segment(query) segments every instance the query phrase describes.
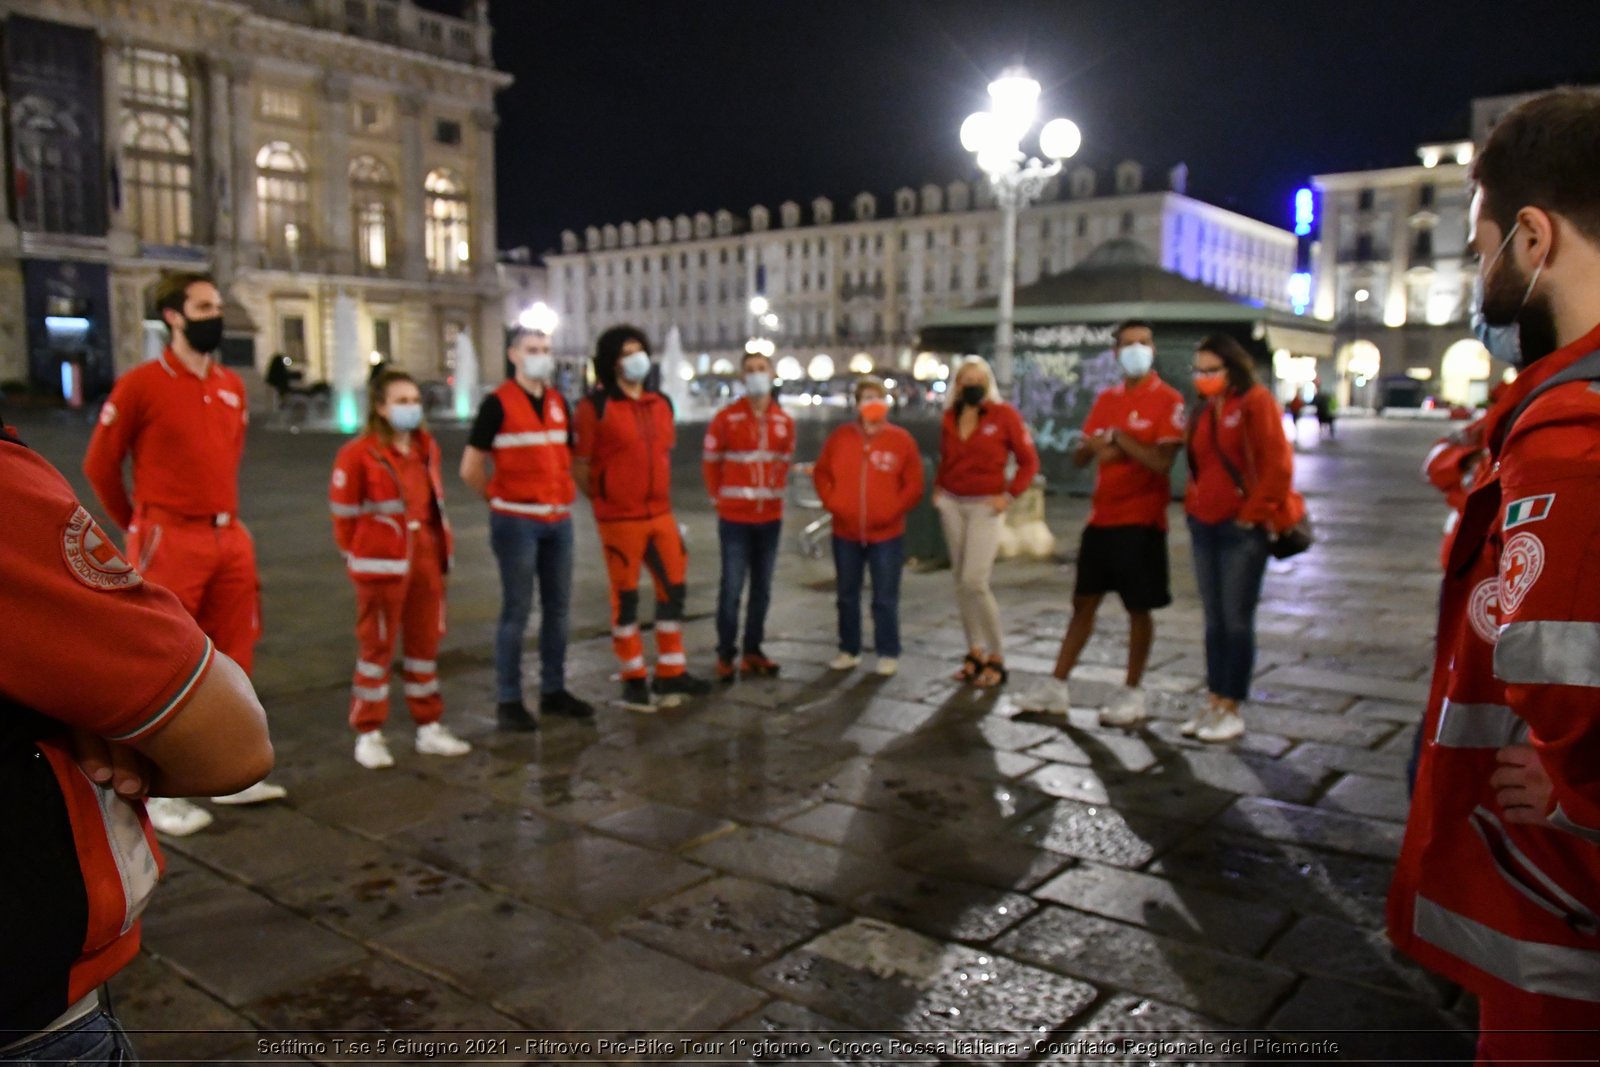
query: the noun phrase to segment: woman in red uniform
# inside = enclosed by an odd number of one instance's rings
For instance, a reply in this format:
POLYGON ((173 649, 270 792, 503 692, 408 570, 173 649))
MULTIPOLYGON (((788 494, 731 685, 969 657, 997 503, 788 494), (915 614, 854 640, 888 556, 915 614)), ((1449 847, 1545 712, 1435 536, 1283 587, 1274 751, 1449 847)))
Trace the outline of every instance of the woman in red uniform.
POLYGON ((388 369, 371 382, 367 431, 340 450, 331 478, 330 501, 336 539, 356 589, 359 656, 353 681, 350 723, 358 734, 354 758, 364 767, 381 770, 394 764, 381 730, 389 711, 389 680, 397 632, 402 643, 404 696, 417 729, 415 747, 420 754, 463 756, 472 746, 452 734, 440 721, 443 709, 437 676, 436 654, 444 629, 445 578, 451 555, 451 532, 444 513, 438 444, 422 427, 421 393, 415 381, 404 372, 388 369))

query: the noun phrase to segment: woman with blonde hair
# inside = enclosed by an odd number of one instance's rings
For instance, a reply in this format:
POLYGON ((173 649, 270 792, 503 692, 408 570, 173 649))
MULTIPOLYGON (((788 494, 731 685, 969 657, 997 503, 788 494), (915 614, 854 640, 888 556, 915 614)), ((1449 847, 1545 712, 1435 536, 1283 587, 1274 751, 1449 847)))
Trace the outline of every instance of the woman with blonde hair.
POLYGON ((1039 459, 1027 426, 1018 411, 1001 399, 990 366, 983 358, 973 355, 959 361, 947 392, 933 502, 938 513, 950 557, 968 650, 955 679, 983 688, 993 688, 1007 681, 998 606, 989 584, 1009 503, 1030 485, 1039 469, 1039 459))

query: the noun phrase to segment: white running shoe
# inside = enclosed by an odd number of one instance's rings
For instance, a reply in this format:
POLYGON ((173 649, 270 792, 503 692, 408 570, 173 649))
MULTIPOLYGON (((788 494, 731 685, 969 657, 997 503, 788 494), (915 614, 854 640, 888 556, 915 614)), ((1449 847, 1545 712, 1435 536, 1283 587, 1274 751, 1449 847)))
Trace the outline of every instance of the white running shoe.
POLYGON ((852 670, 860 664, 861 657, 857 654, 852 654, 840 651, 828 664, 829 670, 840 671, 852 670))
POLYGON ((1239 737, 1245 732, 1245 723, 1237 710, 1218 709, 1210 722, 1198 729, 1195 736, 1201 741, 1212 743, 1230 741, 1239 737))
POLYGON ((236 793, 224 796, 212 797, 214 803, 229 805, 247 805, 280 799, 286 796, 286 789, 280 786, 265 781, 261 781, 236 793))
POLYGON ((417 753, 459 758, 472 750, 471 744, 456 736, 439 721, 417 727, 415 746, 417 753))
POLYGON ((1070 694, 1068 681, 1051 677, 1046 678, 1012 700, 1020 710, 1066 716, 1070 710, 1070 694))
POLYGON ((1143 722, 1147 716, 1147 700, 1145 692, 1137 687, 1125 687, 1111 702, 1101 709, 1099 716, 1099 724, 1104 727, 1131 728, 1143 722))
POLYGON ((897 674, 899 667, 898 659, 894 657, 878 657, 875 668, 875 673, 882 677, 892 677, 897 674))
POLYGON ((377 729, 358 734, 354 754, 356 762, 365 768, 375 770, 393 767, 395 762, 382 732, 377 729))
POLYGON ((180 798, 166 797, 151 797, 146 802, 147 813, 154 828, 162 834, 173 837, 182 837, 190 835, 210 825, 214 820, 212 814, 196 804, 180 798))
POLYGON ((1180 734, 1185 737, 1194 737, 1200 729, 1210 724, 1218 712, 1218 706, 1213 698, 1208 697, 1207 702, 1194 710, 1192 714, 1180 727, 1180 734))

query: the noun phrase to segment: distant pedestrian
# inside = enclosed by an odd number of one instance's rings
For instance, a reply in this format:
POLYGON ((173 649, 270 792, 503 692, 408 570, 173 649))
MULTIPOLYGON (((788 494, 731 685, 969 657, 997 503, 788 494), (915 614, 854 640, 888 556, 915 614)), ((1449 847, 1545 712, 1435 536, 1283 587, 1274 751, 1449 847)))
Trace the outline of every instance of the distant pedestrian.
POLYGON ((1154 370, 1154 337, 1149 323, 1130 319, 1116 330, 1117 357, 1125 377, 1097 397, 1083 426, 1083 437, 1070 457, 1076 466, 1096 465, 1092 507, 1079 549, 1072 613, 1051 678, 1018 699, 1022 708, 1064 715, 1070 708, 1067 680, 1094 631, 1096 614, 1103 598, 1114 591, 1130 616, 1125 688, 1099 714, 1102 724, 1129 728, 1145 720, 1147 700, 1140 686, 1154 638, 1154 611, 1171 603, 1167 512, 1172 499, 1170 468, 1184 441, 1185 414, 1183 396, 1154 370))
POLYGON ((774 375, 770 358, 758 353, 746 353, 741 364, 746 395, 715 414, 703 442, 703 477, 718 517, 721 572, 717 614, 717 678, 727 682, 742 674, 768 678, 779 674, 779 667, 764 651, 765 624, 779 548, 788 471, 795 447, 795 422, 774 397, 774 375), (747 580, 750 588, 742 644, 738 641, 740 604, 747 580))
POLYGON ((1313 402, 1319 428, 1319 435, 1332 439, 1336 437, 1336 401, 1332 395, 1319 389, 1314 398, 1313 402))
POLYGON ((867 375, 856 382, 854 394, 857 417, 834 431, 826 441, 813 470, 813 478, 818 497, 833 519, 833 549, 837 579, 836 593, 839 651, 829 665, 832 670, 849 670, 859 665, 862 649, 861 598, 865 576, 871 575, 876 673, 887 677, 897 673, 902 649, 899 625, 899 591, 904 559, 905 516, 923 499, 924 475, 920 454, 910 433, 889 421, 891 408, 883 379, 867 375))
POLYGON ((388 717, 390 678, 395 644, 402 645, 403 693, 416 729, 415 750, 422 754, 456 757, 472 749, 440 722, 444 710, 438 678, 437 654, 445 620, 445 578, 452 553, 452 534, 444 512, 439 446, 422 425, 422 397, 416 381, 403 371, 388 370, 370 384, 367 431, 341 448, 334 464, 329 495, 335 538, 356 588, 358 653, 348 722, 357 733, 355 760, 368 770, 392 767, 394 761, 381 730, 388 717))
POLYGON ((957 365, 942 421, 940 455, 933 496, 950 558, 968 650, 956 678, 980 688, 995 688, 1007 680, 999 608, 989 584, 1008 508, 1031 484, 1041 465, 1029 429, 1017 410, 1001 399, 988 362, 977 356, 968 356, 957 365), (1007 465, 1015 460, 1015 472, 1007 479, 1007 465))
POLYGON ((1232 336, 1217 333, 1201 342, 1195 354, 1193 380, 1200 402, 1187 430, 1191 477, 1185 495, 1195 573, 1204 612, 1208 705, 1182 725, 1182 733, 1210 742, 1233 740, 1246 730, 1239 708, 1248 699, 1256 652, 1255 616, 1273 532, 1295 524, 1281 518, 1292 487, 1292 450, 1284 434, 1282 413, 1267 387, 1258 383, 1250 354, 1232 336))

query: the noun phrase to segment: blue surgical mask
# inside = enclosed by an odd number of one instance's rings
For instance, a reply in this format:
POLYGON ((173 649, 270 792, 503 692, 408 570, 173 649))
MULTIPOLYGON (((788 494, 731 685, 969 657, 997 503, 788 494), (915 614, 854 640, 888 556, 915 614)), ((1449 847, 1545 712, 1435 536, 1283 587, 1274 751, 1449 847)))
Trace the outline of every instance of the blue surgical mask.
POLYGON ((397 432, 410 432, 419 428, 422 422, 423 410, 421 404, 405 404, 395 403, 388 406, 386 419, 391 427, 397 432))
POLYGON ((548 353, 533 353, 522 357, 522 369, 525 376, 535 381, 547 382, 552 378, 554 370, 554 357, 548 353))
POLYGON ((651 368, 651 359, 648 353, 641 350, 632 353, 622 358, 618 364, 620 376, 626 381, 635 384, 643 382, 648 375, 651 368))
POLYGON ((748 372, 744 376, 744 381, 746 392, 749 396, 760 398, 770 396, 772 389, 772 376, 769 372, 748 372))
POLYGON ((1142 378, 1152 369, 1154 360, 1154 351, 1150 346, 1140 343, 1132 343, 1119 348, 1118 359, 1129 378, 1142 378))
POLYGON ((1532 274, 1516 311, 1509 322, 1502 324, 1488 324, 1483 312, 1485 279, 1493 270, 1520 226, 1518 221, 1507 233, 1501 244, 1484 268, 1474 276, 1470 315, 1473 333, 1494 358, 1518 366, 1522 365, 1521 341, 1518 321, 1545 266, 1543 260, 1532 274))

